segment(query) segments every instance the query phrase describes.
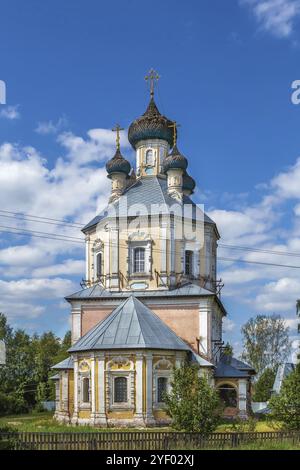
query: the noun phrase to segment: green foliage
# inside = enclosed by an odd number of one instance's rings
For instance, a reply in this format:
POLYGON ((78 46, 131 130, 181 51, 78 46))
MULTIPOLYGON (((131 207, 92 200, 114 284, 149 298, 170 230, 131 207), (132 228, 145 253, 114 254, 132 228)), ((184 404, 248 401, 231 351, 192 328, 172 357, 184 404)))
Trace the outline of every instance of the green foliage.
POLYGON ((31 336, 21 329, 13 330, 8 324, 5 316, 0 312, 0 339, 4 339, 6 346, 6 355, 7 361, 6 365, 0 368, 0 414, 21 413, 27 412, 33 409, 39 402, 54 399, 54 383, 48 378, 54 373, 50 367, 64 359, 68 356, 67 351, 71 344, 69 331, 62 341, 51 332, 46 332, 40 336, 36 335, 31 336))
POLYGON ((278 315, 273 315, 269 316, 263 315, 258 315, 254 318, 251 318, 242 328, 244 350, 241 358, 254 367, 257 373, 258 378, 267 367, 274 368, 286 360, 290 353, 291 345, 289 338, 289 328, 286 327, 285 320, 278 315))
POLYGON ((232 357, 233 355, 233 349, 232 344, 231 346, 229 342, 227 342, 225 346, 222 349, 222 353, 227 356, 232 357))
POLYGON ((300 430, 300 364, 298 364, 295 370, 285 378, 282 384, 281 390, 279 395, 274 395, 271 399, 269 403, 271 410, 271 419, 279 420, 284 423, 285 428, 293 430, 300 430))
POLYGON ((199 432, 205 435, 214 431, 219 422, 221 409, 219 397, 216 391, 209 384, 207 379, 203 377, 199 377, 199 367, 185 363, 183 367, 174 370, 171 385, 171 393, 165 396, 166 410, 173 420, 173 428, 190 432, 199 432))
POLYGON ((276 370, 269 368, 267 368, 261 375, 258 380, 255 384, 254 389, 253 401, 258 402, 266 402, 270 399, 271 395, 272 387, 273 387, 276 374, 276 370))

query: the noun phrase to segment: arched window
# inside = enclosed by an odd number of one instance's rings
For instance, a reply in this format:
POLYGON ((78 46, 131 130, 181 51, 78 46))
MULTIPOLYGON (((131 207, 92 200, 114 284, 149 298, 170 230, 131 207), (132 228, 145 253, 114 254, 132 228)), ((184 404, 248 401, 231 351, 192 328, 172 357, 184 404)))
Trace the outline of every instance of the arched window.
POLYGON ((96 255, 96 276, 98 280, 102 275, 102 254, 101 252, 96 255))
POLYGON ((165 395, 167 391, 167 385, 168 381, 166 377, 159 377, 157 380, 157 402, 159 403, 163 403, 165 400, 165 395))
POLYGON ((117 403, 123 403, 127 402, 127 378, 125 377, 116 377, 114 380, 114 402, 117 403))
POLYGON ((153 155, 153 150, 151 149, 149 150, 147 150, 146 155, 146 165, 152 166, 154 162, 153 155))
POLYGON ((85 377, 82 380, 82 402, 85 403, 89 403, 90 399, 89 394, 90 394, 89 389, 89 378, 85 377))
POLYGON ((188 250, 186 251, 185 252, 185 275, 190 276, 193 274, 193 252, 189 250, 188 250))
POLYGON ((145 272, 145 248, 144 248, 139 247, 134 249, 134 272, 137 273, 141 273, 145 272))
POLYGON ((222 384, 218 389, 221 400, 223 401, 226 407, 235 408, 237 407, 237 394, 236 390, 232 385, 228 384, 222 384))

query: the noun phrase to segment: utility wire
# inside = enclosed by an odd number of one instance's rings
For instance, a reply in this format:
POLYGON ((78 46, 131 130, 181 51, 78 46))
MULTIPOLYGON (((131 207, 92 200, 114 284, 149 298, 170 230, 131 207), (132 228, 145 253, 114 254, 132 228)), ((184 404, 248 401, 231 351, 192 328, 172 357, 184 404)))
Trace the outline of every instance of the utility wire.
MULTIPOLYGON (((67 227, 82 228, 84 224, 80 224, 76 222, 67 222, 62 220, 49 218, 45 217, 36 216, 28 214, 23 213, 0 210, 0 217, 5 217, 32 222, 42 223, 46 224, 55 225, 61 225, 67 227), (34 218, 34 220, 27 219, 29 218, 27 217, 34 218), (7 214, 12 214, 14 215, 5 215, 7 214), (2 214, 4 211, 6 214, 2 214)), ((224 243, 218 243, 218 247, 222 248, 253 252, 263 253, 268 254, 273 254, 281 256, 296 257, 300 257, 300 253, 294 252, 263 249, 258 248, 235 245, 228 244, 224 243)), ((78 237, 66 236, 68 238, 74 238, 79 239, 78 237)), ((43 232, 37 232, 40 233, 45 233, 43 232)))
POLYGON ((16 211, 16 212, 9 211, 5 210, 0 210, 0 213, 12 214, 21 218, 29 217, 31 218, 43 220, 56 222, 65 224, 66 225, 70 225, 75 227, 82 228, 83 226, 82 224, 75 222, 69 222, 59 219, 51 218, 47 217, 43 217, 25 213, 16 211))
MULTIPOLYGON (((26 235, 41 238, 84 244, 86 243, 82 238, 60 234, 56 234, 33 230, 0 225, 0 232, 10 233, 17 235, 26 235)), ((219 243, 218 246, 222 248, 241 250, 252 252, 289 256, 300 257, 300 253, 290 252, 284 252, 273 250, 262 249, 240 246, 219 243)), ((256 264, 270 266, 291 268, 294 269, 300 269, 300 266, 277 263, 272 263, 239 259, 233 258, 218 257, 219 261, 238 262, 250 264, 256 264)), ((49 221, 56 221, 62 225, 69 225, 75 227, 76 225, 56 219, 44 218, 49 221)), ((44 219, 41 217, 27 214, 28 217, 34 217, 38 219, 44 219)), ((153 251, 162 253, 162 250, 153 248, 153 251)), ((17 218, 18 213, 11 212, 17 218)), ((123 247, 128 247, 124 243, 123 247)), ((0 212, 9 212, 0 210, 0 212)), ((118 246, 122 246, 121 242, 118 246)))

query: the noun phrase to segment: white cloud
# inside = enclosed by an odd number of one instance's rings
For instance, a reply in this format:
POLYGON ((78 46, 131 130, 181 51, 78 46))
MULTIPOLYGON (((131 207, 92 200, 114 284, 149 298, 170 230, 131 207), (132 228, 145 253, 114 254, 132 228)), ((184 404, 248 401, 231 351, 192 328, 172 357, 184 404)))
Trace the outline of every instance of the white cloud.
POLYGON ((72 281, 67 279, 59 278, 50 279, 46 278, 41 278, 37 279, 25 279, 6 281, 0 279, 0 293, 1 301, 10 299, 14 299, 14 301, 18 298, 25 300, 42 299, 52 299, 56 298, 60 299, 71 292, 75 287, 72 281))
POLYGON ((56 122, 50 121, 52 120, 48 121, 38 122, 35 132, 42 135, 55 134, 62 130, 64 128, 68 125, 68 121, 66 117, 64 116, 59 118, 56 122))
MULTIPOLYGON (((58 219, 79 221, 84 225, 106 205, 111 186, 104 165, 106 160, 112 157, 115 151, 115 137, 112 132, 106 129, 92 129, 85 138, 69 133, 63 133, 57 138, 62 147, 62 155, 58 157, 53 166, 49 168, 47 158, 33 147, 22 147, 16 144, 7 142, 0 145, 0 191, 1 209, 58 219)), ((0 231, 0 309, 17 323, 19 317, 23 323, 26 319, 52 314, 49 305, 55 299, 61 300, 66 295, 80 289, 78 284, 62 277, 84 276, 84 244, 40 238, 9 235, 10 246, 7 246, 7 235, 0 231)), ((10 226, 45 232, 55 235, 66 235, 84 239, 80 229, 61 225, 45 225, 35 221, 5 218, 0 211, 0 225, 10 226)))
POLYGON ((224 317, 223 320, 223 332, 226 333, 231 332, 235 329, 236 325, 234 321, 233 321, 227 317, 224 317))
POLYGON ((20 113, 18 109, 19 105, 14 105, 16 106, 9 105, 11 106, 7 106, 0 110, 0 117, 10 120, 15 120, 20 118, 21 117, 20 113))
POLYGON ((85 267, 85 263, 84 260, 76 260, 68 259, 62 263, 43 267, 37 268, 32 273, 33 277, 41 277, 46 276, 48 277, 62 275, 76 275, 80 274, 83 275, 85 267))
POLYGON ((300 279, 284 277, 276 281, 270 282, 266 284, 261 288, 260 293, 256 296, 255 303, 256 309, 265 312, 286 312, 295 311, 296 300, 299 298, 300 288, 300 279))
POLYGON ((300 13, 300 0, 240 0, 240 4, 244 5, 248 5, 251 9, 261 29, 272 34, 273 35, 280 38, 285 38, 290 36, 293 31, 295 22, 300 13))

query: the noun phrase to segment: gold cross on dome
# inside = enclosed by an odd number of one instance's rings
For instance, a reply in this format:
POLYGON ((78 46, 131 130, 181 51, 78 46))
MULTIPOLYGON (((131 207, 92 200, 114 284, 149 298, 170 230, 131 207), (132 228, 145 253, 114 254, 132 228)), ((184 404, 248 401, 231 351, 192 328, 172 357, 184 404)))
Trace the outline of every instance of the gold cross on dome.
POLYGON ((120 131, 124 130, 124 128, 121 128, 119 124, 116 124, 115 128, 112 129, 112 131, 116 132, 116 146, 117 150, 120 150, 120 131))
POLYGON ((177 142, 177 128, 180 127, 180 123, 179 125, 176 121, 173 121, 171 125, 168 126, 168 127, 173 129, 173 146, 175 146, 177 142))
POLYGON ((148 73, 149 74, 145 76, 145 80, 150 82, 150 94, 152 98, 154 95, 154 90, 155 82, 157 82, 160 78, 160 77, 156 71, 152 68, 148 73))

